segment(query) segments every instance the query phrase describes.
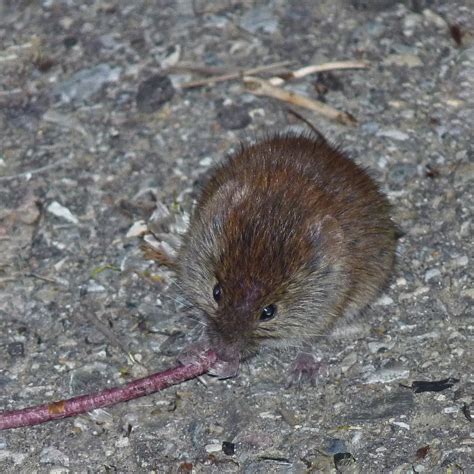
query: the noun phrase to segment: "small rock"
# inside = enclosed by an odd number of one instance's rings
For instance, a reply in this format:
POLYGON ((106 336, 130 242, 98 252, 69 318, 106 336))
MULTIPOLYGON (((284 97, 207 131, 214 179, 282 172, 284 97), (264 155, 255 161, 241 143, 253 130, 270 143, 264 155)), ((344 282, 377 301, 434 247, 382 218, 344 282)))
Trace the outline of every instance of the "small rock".
POLYGON ((129 446, 130 442, 130 438, 125 436, 124 436, 120 438, 115 442, 115 447, 120 448, 124 448, 129 446))
POLYGON ((139 86, 136 98, 137 107, 140 112, 151 113, 156 111, 174 96, 175 90, 168 76, 159 75, 155 75, 142 82, 139 86))
POLYGON ((341 361, 340 368, 342 373, 346 373, 357 361, 357 353, 355 352, 351 352, 341 361))
POLYGON ((413 13, 412 14, 408 14, 403 20, 403 32, 405 36, 412 36, 414 32, 415 27, 420 23, 421 17, 420 15, 413 13))
POLYGON ((221 106, 217 113, 217 119, 220 125, 225 129, 231 130, 240 129, 244 128, 251 123, 252 120, 248 112, 247 107, 240 105, 221 106))
POLYGON ((422 13, 425 18, 434 24, 439 28, 447 29, 448 25, 446 21, 439 15, 433 12, 432 10, 428 9, 424 9, 422 13))
POLYGON ((334 455, 339 453, 343 453, 347 452, 347 447, 345 441, 344 441, 340 439, 330 439, 324 449, 325 452, 330 455, 334 455))
POLYGON ((365 382, 369 384, 374 383, 388 383, 392 382, 396 380, 407 378, 411 372, 409 370, 403 367, 394 365, 390 366, 388 365, 385 367, 377 370, 366 377, 365 382))
POLYGON ((56 448, 52 446, 44 448, 43 449, 40 454, 40 464, 59 464, 65 466, 69 466, 70 461, 68 456, 56 448))
POLYGON ((413 178, 416 174, 417 170, 415 165, 410 163, 398 163, 391 167, 389 172, 389 176, 390 180, 397 184, 402 184, 413 178))
POLYGON ((386 130, 381 130, 377 132, 376 136, 391 138, 395 140, 401 141, 405 141, 409 138, 408 134, 396 129, 384 129, 386 130))
POLYGON ((468 256, 464 255, 465 256, 461 256, 453 260, 453 263, 456 267, 461 266, 467 266, 469 261, 469 260, 468 256))
POLYGON ((166 50, 165 54, 160 58, 158 58, 162 69, 166 69, 176 65, 178 63, 181 56, 181 47, 178 43, 178 45, 172 46, 166 50))
POLYGON ((47 207, 47 211, 56 216, 65 219, 65 220, 74 224, 78 224, 79 222, 78 218, 72 214, 70 210, 62 205, 56 201, 54 201, 47 207))
POLYGON ((394 302, 394 300, 390 297, 387 295, 383 295, 377 300, 372 304, 375 306, 389 306, 393 304, 394 302))
POLYGON ((210 157, 204 157, 199 161, 199 165, 207 168, 208 167, 213 163, 213 159, 210 157))
POLYGON ((460 231, 460 235, 463 237, 468 237, 470 236, 470 232, 471 222, 469 221, 465 221, 461 226, 460 231))
POLYGON ((87 293, 97 293, 106 291, 106 288, 92 280, 88 283, 87 288, 87 293))
POLYGON ((278 19, 269 8, 267 5, 255 7, 249 10, 243 15, 240 22, 240 26, 245 30, 253 34, 254 34, 261 30, 265 33, 271 34, 276 32, 278 28, 278 19))
POLYGON ((435 268, 434 269, 430 269, 425 272, 424 278, 425 282, 428 282, 433 279, 437 279, 441 274, 440 270, 435 268))
POLYGON ((370 352, 374 354, 377 353, 383 352, 384 350, 391 349, 395 344, 395 342, 377 342, 373 341, 368 343, 368 347, 370 352))

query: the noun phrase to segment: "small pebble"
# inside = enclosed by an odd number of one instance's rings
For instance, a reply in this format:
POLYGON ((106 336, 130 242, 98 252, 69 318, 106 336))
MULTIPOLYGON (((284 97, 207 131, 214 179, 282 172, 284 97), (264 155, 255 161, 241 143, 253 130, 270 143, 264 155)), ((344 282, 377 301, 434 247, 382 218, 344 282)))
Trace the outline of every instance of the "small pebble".
POLYGON ((79 222, 78 218, 72 214, 72 212, 67 208, 56 201, 54 201, 47 207, 47 211, 56 216, 62 218, 67 221, 74 224, 78 224, 79 222))
POLYGON ((212 443, 205 446, 205 449, 207 453, 214 453, 221 452, 222 450, 222 444, 216 443, 212 443))
POLYGON ((406 424, 408 423, 392 421, 391 424, 397 426, 406 430, 411 430, 410 425, 406 424))
POLYGON ((7 345, 7 351, 10 356, 15 358, 24 356, 24 344, 21 342, 14 342, 7 345))
POLYGON ((199 161, 199 165, 206 168, 212 165, 213 161, 211 157, 204 157, 199 161))
POLYGON ((235 453, 235 444, 230 442, 224 441, 222 444, 222 449, 223 453, 229 456, 234 455, 235 453))
POLYGON ((425 272, 424 278, 425 282, 429 282, 430 280, 438 278, 441 274, 440 270, 435 268, 434 269, 430 269, 425 272))

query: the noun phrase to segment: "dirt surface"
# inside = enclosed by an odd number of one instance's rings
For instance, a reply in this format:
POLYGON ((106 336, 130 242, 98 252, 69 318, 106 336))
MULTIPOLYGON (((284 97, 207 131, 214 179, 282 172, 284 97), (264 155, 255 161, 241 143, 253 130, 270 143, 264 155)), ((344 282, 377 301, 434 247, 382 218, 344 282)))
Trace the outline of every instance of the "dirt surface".
POLYGON ((298 108, 326 136, 341 143, 357 161, 371 169, 394 205, 394 217, 406 235, 400 240, 398 265, 390 286, 366 315, 371 327, 366 336, 332 345, 327 354, 331 373, 316 386, 284 387, 291 354, 266 351, 248 363, 237 378, 221 381, 207 376, 151 396, 72 419, 0 433, 0 471, 5 473, 122 472, 395 472, 474 472, 474 431, 469 412, 473 395, 472 243, 474 83, 474 8, 471 0, 354 1, 143 1, 2 1, 0 7, 0 409, 12 409, 98 390, 171 366, 184 345, 199 335, 194 312, 184 301, 169 272, 141 258, 138 238, 127 234, 134 223, 148 220, 157 207, 171 212, 175 222, 166 229, 172 237, 182 229, 207 169, 244 140, 303 123, 287 112, 286 104, 246 93, 238 80, 188 90, 179 85, 204 76, 169 68, 187 64, 236 70, 289 60, 292 68, 338 60, 367 60, 368 70, 335 71, 288 82, 284 88, 321 100, 358 118, 357 127, 342 126, 298 108), (437 381, 454 379, 418 394, 411 386, 415 381, 437 381))

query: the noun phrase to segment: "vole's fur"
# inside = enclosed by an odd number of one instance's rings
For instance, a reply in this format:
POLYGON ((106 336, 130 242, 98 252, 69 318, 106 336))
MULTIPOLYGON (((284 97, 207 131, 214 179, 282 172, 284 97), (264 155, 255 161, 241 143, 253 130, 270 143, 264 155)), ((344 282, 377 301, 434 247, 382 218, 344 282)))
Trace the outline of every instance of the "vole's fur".
POLYGON ((285 346, 313 340, 330 332, 341 317, 354 316, 374 299, 387 280, 393 267, 397 230, 390 217, 388 202, 369 175, 335 147, 323 140, 289 134, 274 136, 242 149, 215 168, 200 197, 178 256, 178 274, 183 288, 192 302, 206 314, 209 343, 223 360, 232 362, 234 370, 240 360, 257 351, 262 344, 285 346), (277 305, 274 319, 266 321, 258 320, 263 308, 272 304, 277 305), (213 289, 217 283, 221 287, 221 297, 217 303, 213 297, 213 289))

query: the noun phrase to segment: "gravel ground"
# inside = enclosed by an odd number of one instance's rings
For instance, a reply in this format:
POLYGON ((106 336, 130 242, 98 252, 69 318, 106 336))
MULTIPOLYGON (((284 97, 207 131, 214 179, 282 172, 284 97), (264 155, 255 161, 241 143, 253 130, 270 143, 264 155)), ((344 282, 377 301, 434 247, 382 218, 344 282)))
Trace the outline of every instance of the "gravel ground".
POLYGON ((239 80, 186 90, 179 85, 202 76, 170 67, 186 64, 235 69, 292 60, 292 68, 338 60, 367 60, 371 68, 314 75, 290 82, 284 88, 319 99, 358 118, 357 127, 343 126, 298 108, 326 136, 341 143, 357 161, 371 169, 394 205, 394 217, 406 234, 400 241, 398 264, 390 286, 366 314, 371 330, 363 337, 330 346, 330 374, 316 386, 284 387, 289 355, 269 351, 250 361, 237 378, 221 381, 207 376, 147 397, 75 418, 0 433, 0 470, 7 473, 120 472, 323 472, 474 473, 474 431, 469 411, 473 395, 472 243, 474 83, 473 0, 414 0, 397 3, 389 0, 314 1, 172 0, 124 2, 117 0, 59 1, 4 0, 0 6, 0 409, 17 408, 110 387, 170 366, 184 345, 198 336, 192 312, 173 283, 172 274, 141 258, 139 239, 127 233, 134 223, 148 220, 156 208, 171 210, 176 219, 167 230, 174 236, 181 228, 208 168, 243 141, 303 123, 288 113, 286 104, 246 93, 239 80), (417 393, 418 382, 449 380, 417 393))

